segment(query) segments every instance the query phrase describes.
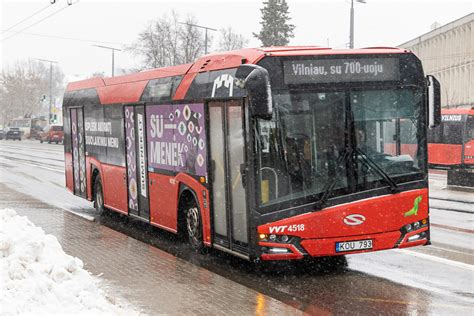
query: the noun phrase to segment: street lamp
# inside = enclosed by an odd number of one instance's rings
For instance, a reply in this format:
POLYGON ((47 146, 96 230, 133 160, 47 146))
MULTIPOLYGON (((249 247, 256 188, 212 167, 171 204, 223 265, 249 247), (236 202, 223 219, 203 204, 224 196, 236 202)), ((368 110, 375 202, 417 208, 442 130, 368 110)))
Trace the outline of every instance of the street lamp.
POLYGON ((52 93, 52 73, 53 63, 59 63, 56 61, 43 59, 33 58, 38 61, 50 63, 50 69, 49 88, 49 102, 50 100, 49 109, 49 121, 48 121, 51 125, 52 121, 52 110, 53 106, 52 93))
POLYGON ((219 31, 216 29, 204 26, 188 23, 178 22, 181 24, 190 26, 200 28, 205 29, 205 55, 207 55, 208 51, 208 30, 215 31, 219 31))
POLYGON ((111 76, 114 77, 114 52, 117 51, 121 51, 121 49, 119 49, 111 47, 99 45, 91 45, 93 46, 101 48, 108 49, 112 51, 112 71, 111 76))
MULTIPOLYGON (((352 49, 354 48, 354 0, 352 0, 351 0, 351 4, 350 19, 350 35, 349 44, 349 48, 352 49)), ((356 2, 362 3, 366 3, 366 1, 364 0, 355 0, 356 2)))

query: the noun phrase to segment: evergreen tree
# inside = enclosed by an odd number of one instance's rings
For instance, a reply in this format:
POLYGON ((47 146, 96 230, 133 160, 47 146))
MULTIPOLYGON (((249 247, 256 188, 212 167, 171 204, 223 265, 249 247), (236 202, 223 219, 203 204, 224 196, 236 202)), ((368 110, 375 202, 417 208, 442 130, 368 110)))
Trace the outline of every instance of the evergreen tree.
POLYGON ((262 2, 264 6, 261 10, 262 16, 262 21, 259 23, 263 26, 258 34, 253 33, 253 36, 259 39, 263 46, 283 46, 289 44, 289 39, 294 37, 293 31, 295 27, 294 25, 289 23, 290 19, 288 5, 285 0, 266 0, 262 2))

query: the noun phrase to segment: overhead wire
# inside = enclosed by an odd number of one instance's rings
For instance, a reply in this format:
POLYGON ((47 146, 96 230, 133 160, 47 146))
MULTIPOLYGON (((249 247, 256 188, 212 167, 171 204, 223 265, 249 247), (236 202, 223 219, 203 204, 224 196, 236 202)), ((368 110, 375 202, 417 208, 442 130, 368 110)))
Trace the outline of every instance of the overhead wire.
POLYGON ((19 30, 20 31, 15 31, 12 35, 8 36, 7 37, 2 39, 2 41, 5 41, 13 37, 30 28, 36 25, 53 16, 59 13, 75 4, 79 2, 80 1, 76 1, 52 13, 30 25, 19 30))
POLYGON ((105 41, 92 39, 78 38, 70 37, 58 35, 43 34, 26 32, 21 32, 22 35, 34 36, 39 37, 57 39, 67 40, 83 42, 97 43, 110 44, 120 45, 127 46, 128 44, 117 42, 105 41))
POLYGON ((47 9, 54 4, 52 3, 44 7, 30 15, 21 20, 15 24, 6 29, 2 30, 1 33, 7 32, 8 31, 22 23, 35 16, 43 11, 47 9))

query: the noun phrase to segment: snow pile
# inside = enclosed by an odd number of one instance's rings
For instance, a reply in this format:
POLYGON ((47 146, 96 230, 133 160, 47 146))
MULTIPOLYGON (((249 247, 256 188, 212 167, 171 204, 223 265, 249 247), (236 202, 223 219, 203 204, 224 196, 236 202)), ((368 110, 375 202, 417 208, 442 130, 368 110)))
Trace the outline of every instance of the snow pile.
POLYGON ((18 216, 15 211, 10 209, 2 209, 0 213, 0 315, 32 313, 37 314, 65 313, 110 314, 136 314, 136 312, 115 305, 105 298, 103 291, 98 288, 96 279, 83 269, 83 263, 80 259, 67 255, 63 250, 57 239, 51 235, 46 235, 42 229, 36 226, 25 217, 18 216))

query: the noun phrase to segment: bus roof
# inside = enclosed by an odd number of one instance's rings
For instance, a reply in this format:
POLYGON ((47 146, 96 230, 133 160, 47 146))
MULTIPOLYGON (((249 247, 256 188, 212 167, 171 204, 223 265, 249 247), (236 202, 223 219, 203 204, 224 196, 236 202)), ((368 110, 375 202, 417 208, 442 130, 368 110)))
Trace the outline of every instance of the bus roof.
POLYGON ((389 47, 374 47, 358 49, 334 49, 316 46, 285 46, 283 47, 249 48, 226 52, 220 52, 207 55, 197 59, 194 63, 149 70, 122 76, 103 78, 97 77, 85 80, 69 83, 66 90, 66 94, 77 91, 94 89, 101 105, 139 102, 144 91, 150 80, 155 79, 177 76, 183 76, 173 95, 172 100, 184 100, 191 85, 198 74, 216 70, 221 70, 235 68, 245 63, 250 64, 255 64, 263 58, 267 56, 300 56, 364 54, 402 54, 411 52, 405 49, 389 47))
POLYGON ((68 84, 66 91, 72 91, 93 88, 98 88, 115 85, 135 82, 180 75, 237 67, 243 63, 255 64, 261 59, 266 56, 284 56, 319 55, 366 54, 408 53, 406 49, 390 47, 373 47, 358 49, 334 49, 316 46, 286 46, 280 47, 249 48, 221 53, 215 53, 204 56, 198 59, 192 64, 186 64, 143 71, 137 73, 114 77, 105 77, 107 78, 96 77, 80 81, 72 82, 68 84))
POLYGON ((472 108, 456 108, 446 109, 442 109, 441 114, 444 115, 454 114, 463 115, 474 115, 474 106, 470 107, 472 108))

